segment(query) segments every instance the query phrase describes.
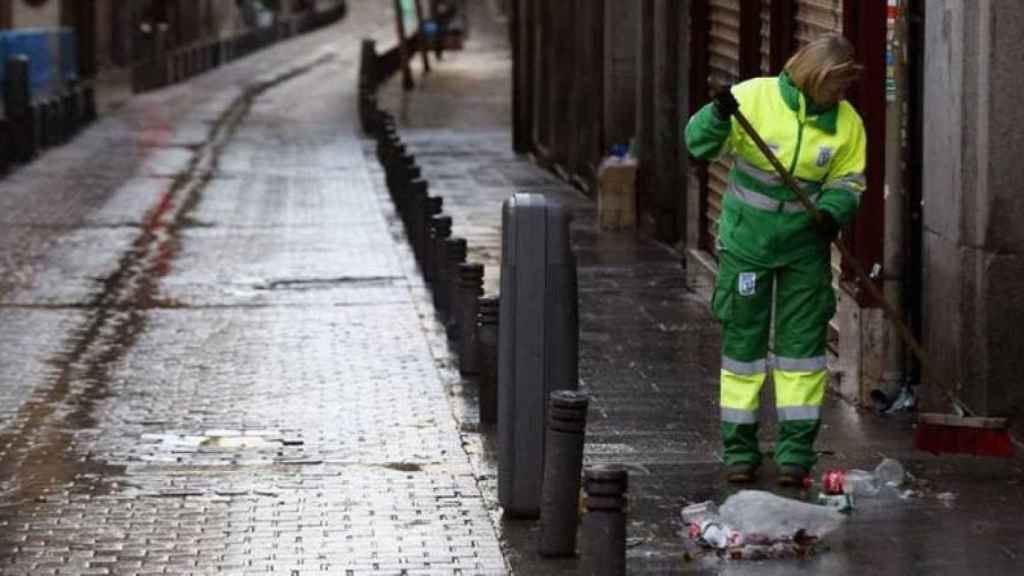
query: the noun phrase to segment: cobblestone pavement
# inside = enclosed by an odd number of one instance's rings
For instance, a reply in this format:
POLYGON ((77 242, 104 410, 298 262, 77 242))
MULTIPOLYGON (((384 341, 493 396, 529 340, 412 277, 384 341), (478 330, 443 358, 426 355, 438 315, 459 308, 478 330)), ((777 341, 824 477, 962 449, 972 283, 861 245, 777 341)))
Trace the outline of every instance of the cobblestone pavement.
POLYGON ((431 343, 420 283, 373 187, 354 124, 358 40, 372 30, 385 39, 391 32, 388 8, 365 0, 352 2, 349 21, 273 48, 190 83, 135 99, 66 147, 55 150, 1 183, 6 284, 0 291, 0 494, 0 574, 500 574, 507 572, 492 519, 452 413, 431 343))
MULTIPOLYGON (((903 496, 858 499, 856 511, 817 557, 760 562, 727 561, 713 556, 684 560, 685 529, 678 513, 685 504, 712 498, 720 502, 736 489, 723 482, 717 408, 720 333, 701 294, 708 287, 687 285, 680 255, 639 235, 596 231, 594 201, 511 150, 508 57, 498 26, 479 10, 474 21, 475 34, 467 52, 449 55, 429 76, 417 74, 418 88, 406 94, 395 79, 380 91, 381 106, 396 113, 403 141, 419 162, 432 194, 442 195, 454 223, 453 235, 468 238, 469 259, 485 264, 487 292, 496 292, 500 264, 500 205, 513 192, 533 192, 547 195, 574 209, 573 244, 579 265, 581 385, 592 394, 585 453, 586 463, 618 462, 630 468, 628 574, 968 574, 980 569, 995 574, 1017 573, 1024 534, 1024 467, 1018 459, 1004 461, 929 455, 912 450, 912 420, 906 416, 881 418, 829 396, 820 441, 820 469, 873 467, 884 455, 902 460, 914 477, 903 496)), ((448 370, 443 373, 486 497, 493 507, 507 557, 516 574, 578 574, 577 559, 546 561, 538 556, 539 523, 502 518, 495 502, 495 445, 493 431, 477 424, 475 383, 448 370)), ((755 488, 778 492, 770 459, 755 488)), ((448 355, 442 334, 431 340, 438 359, 448 355)), ((770 454, 774 429, 769 425, 762 432, 763 450, 770 454)), ((766 422, 774 420, 768 389, 762 400, 766 422)), ((809 500, 813 492, 788 489, 782 495, 809 500)))

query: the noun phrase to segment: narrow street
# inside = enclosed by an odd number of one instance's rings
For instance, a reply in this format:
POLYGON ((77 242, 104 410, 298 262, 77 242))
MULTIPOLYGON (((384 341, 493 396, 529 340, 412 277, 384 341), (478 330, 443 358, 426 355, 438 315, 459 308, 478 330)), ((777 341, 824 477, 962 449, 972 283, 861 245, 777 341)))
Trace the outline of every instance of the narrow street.
MULTIPOLYGON (((350 0, 348 17, 321 30, 296 37, 194 78, 120 103, 74 139, 0 178, 0 576, 193 574, 570 576, 585 573, 580 557, 541 558, 539 521, 504 516, 497 497, 497 433, 479 418, 478 381, 462 377, 386 186, 373 139, 359 129, 357 107, 360 42, 372 37, 382 53, 396 44, 393 2, 350 0)), ((884 456, 902 461, 910 476, 900 490, 858 500, 843 526, 810 555, 750 561, 695 549, 680 512, 688 503, 723 500, 745 487, 814 502, 815 490, 776 486, 772 422, 760 432, 766 463, 757 482, 742 488, 724 482, 719 414, 720 330, 707 305, 710 284, 689 277, 678 248, 641 232, 600 230, 597 202, 531 156, 512 152, 511 51, 497 1, 470 2, 470 37, 464 51, 447 52, 428 75, 414 58, 415 90, 404 91, 400 73, 379 86, 379 106, 395 115, 398 133, 453 222, 453 235, 468 240, 468 260, 485 265, 484 292, 494 295, 500 286, 502 202, 517 191, 542 194, 572 209, 572 248, 578 265, 580 388, 590 395, 584 464, 620 464, 629 471, 626 554, 629 574, 1016 574, 1024 551, 1024 468, 1019 457, 1001 460, 927 454, 913 448, 913 414, 878 415, 829 392, 824 402, 816 479, 825 469, 872 469, 884 456)), ((771 421, 774 407, 766 385, 760 411, 771 421)))
POLYGON ((180 86, 137 98, 73 143, 49 153, 1 184, 5 265, 0 342, 0 574, 190 574, 311 573, 504 574, 504 561, 430 353, 410 284, 418 280, 405 263, 372 186, 354 122, 357 49, 367 31, 389 32, 390 13, 369 2, 353 2, 356 18, 278 46, 180 86))

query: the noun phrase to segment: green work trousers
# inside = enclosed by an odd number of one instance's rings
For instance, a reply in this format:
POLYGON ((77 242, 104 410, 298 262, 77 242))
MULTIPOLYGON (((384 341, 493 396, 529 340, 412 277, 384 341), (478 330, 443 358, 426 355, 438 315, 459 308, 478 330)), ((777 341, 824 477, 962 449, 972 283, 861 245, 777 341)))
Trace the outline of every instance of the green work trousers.
POLYGON ((722 249, 712 307, 723 328, 721 383, 722 430, 726 464, 749 463, 758 465, 762 459, 757 440, 759 397, 768 369, 772 369, 780 434, 774 451, 777 465, 797 465, 809 471, 817 460, 813 445, 820 426, 820 412, 828 378, 826 348, 828 324, 836 309, 835 295, 831 283, 831 269, 827 251, 823 250, 778 267, 760 266, 722 249), (769 364, 769 343, 773 313, 773 294, 775 313, 773 357, 769 364))

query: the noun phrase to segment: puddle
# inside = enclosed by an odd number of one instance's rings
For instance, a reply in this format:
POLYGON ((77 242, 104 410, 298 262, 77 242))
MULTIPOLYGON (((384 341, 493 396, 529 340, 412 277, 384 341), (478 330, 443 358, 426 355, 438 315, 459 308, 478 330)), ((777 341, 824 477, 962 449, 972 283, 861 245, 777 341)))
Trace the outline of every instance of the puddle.
POLYGON ((201 435, 166 433, 159 434, 151 433, 143 434, 141 440, 147 444, 152 444, 170 451, 181 449, 187 450, 192 449, 253 450, 278 448, 284 446, 302 445, 302 441, 284 437, 279 431, 269 430, 252 430, 244 431, 222 430, 212 430, 201 435))

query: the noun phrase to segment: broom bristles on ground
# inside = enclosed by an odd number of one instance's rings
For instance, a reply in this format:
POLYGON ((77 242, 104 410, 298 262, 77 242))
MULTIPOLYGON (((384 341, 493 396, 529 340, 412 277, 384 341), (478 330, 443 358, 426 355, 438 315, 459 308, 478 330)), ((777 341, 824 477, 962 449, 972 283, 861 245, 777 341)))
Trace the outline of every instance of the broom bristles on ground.
POLYGON ((915 447, 920 450, 938 454, 965 454, 995 457, 1011 457, 1015 452, 1006 425, 1006 420, 1001 418, 961 417, 942 414, 920 414, 915 435, 915 447))

